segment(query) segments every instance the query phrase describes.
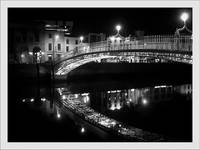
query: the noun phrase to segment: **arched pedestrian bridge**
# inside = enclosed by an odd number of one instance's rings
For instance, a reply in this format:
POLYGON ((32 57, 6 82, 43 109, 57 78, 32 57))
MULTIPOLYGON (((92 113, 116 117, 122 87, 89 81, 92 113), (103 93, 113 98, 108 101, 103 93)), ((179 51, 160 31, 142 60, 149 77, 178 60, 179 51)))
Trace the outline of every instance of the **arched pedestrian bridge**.
POLYGON ((63 56, 55 60, 54 66, 54 70, 56 77, 66 76, 69 72, 80 66, 93 61, 100 62, 106 60, 113 62, 118 62, 125 61, 131 63, 150 63, 155 62, 153 63, 162 62, 178 62, 192 64, 192 36, 182 36, 178 37, 172 36, 143 36, 145 37, 139 40, 135 39, 128 39, 121 42, 119 38, 114 41, 109 40, 95 43, 91 43, 87 46, 83 44, 83 45, 78 47, 78 49, 73 50, 67 53, 63 56))

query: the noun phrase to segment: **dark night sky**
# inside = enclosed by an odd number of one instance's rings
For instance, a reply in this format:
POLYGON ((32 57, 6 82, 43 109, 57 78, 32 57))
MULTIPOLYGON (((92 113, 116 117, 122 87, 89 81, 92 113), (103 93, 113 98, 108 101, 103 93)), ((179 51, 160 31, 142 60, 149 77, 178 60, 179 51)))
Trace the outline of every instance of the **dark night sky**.
POLYGON ((94 32, 98 33, 102 32, 108 34, 106 35, 111 35, 116 33, 115 28, 114 28, 116 24, 121 24, 122 26, 121 34, 124 35, 134 34, 135 30, 144 30, 146 35, 151 34, 174 34, 177 27, 182 27, 183 23, 180 19, 181 12, 188 12, 190 16, 188 20, 188 26, 190 30, 192 27, 192 8, 8 8, 8 17, 9 21, 12 20, 44 20, 42 19, 49 20, 64 20, 73 21, 74 23, 72 32, 78 35, 82 34, 86 34, 90 32, 94 32))

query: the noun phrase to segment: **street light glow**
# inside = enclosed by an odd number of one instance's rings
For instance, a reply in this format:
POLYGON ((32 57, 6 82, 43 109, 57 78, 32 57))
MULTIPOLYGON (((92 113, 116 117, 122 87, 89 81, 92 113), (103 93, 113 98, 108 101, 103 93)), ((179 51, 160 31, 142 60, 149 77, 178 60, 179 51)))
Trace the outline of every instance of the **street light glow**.
POLYGON ((144 105, 148 104, 148 101, 145 99, 143 99, 142 102, 144 105))
POLYGON ((57 118, 60 118, 61 116, 58 112, 57 114, 57 118))
POLYGON ((83 126, 81 129, 81 133, 84 133, 85 132, 85 128, 83 126))
POLYGON ((83 36, 80 36, 80 38, 81 44, 84 38, 83 36))
POLYGON ((55 35, 55 39, 58 39, 59 37, 59 35, 55 35))
POLYGON ((181 20, 183 20, 185 22, 188 18, 189 17, 187 13, 183 13, 181 16, 181 20))
POLYGON ((121 27, 122 26, 118 25, 117 24, 116 29, 118 32, 118 34, 121 29, 121 27))
POLYGON ((41 98, 41 101, 44 101, 42 102, 46 101, 46 98, 41 98))

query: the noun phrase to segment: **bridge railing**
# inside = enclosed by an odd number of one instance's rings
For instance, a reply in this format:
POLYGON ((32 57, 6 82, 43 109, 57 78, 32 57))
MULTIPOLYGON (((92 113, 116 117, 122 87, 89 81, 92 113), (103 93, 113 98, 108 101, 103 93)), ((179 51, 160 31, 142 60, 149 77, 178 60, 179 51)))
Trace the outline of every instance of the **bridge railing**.
POLYGON ((140 39, 126 40, 116 43, 109 40, 99 42, 91 43, 90 44, 88 47, 83 46, 79 46, 78 49, 76 49, 72 50, 61 57, 56 59, 55 61, 61 61, 65 59, 83 54, 85 54, 95 52, 111 51, 122 50, 130 50, 139 49, 143 50, 147 49, 156 50, 164 50, 177 51, 175 50, 184 51, 192 51, 192 37, 190 36, 183 36, 177 37, 173 35, 164 35, 166 36, 158 35, 149 36, 144 36, 144 37, 140 39))

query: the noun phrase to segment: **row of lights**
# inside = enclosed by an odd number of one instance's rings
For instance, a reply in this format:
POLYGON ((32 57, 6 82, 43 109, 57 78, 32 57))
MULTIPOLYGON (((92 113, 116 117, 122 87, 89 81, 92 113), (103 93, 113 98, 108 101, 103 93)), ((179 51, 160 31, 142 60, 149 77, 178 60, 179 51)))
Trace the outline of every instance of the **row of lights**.
MULTIPOLYGON (((39 56, 44 55, 44 52, 40 51, 41 52, 34 53, 35 55, 39 56)), ((33 55, 33 52, 29 52, 28 54, 32 56, 33 55)), ((24 58, 26 56, 23 54, 21 54, 21 57, 24 58)))
MULTIPOLYGON (((26 101, 34 102, 36 100, 33 98, 29 98, 31 99, 22 99, 22 102, 28 102, 26 101)), ((41 101, 45 102, 46 100, 46 98, 41 98, 41 101)))
MULTIPOLYGON (((185 24, 188 18, 189 18, 188 13, 184 12, 181 16, 180 19, 181 17, 181 19, 184 23, 185 24)), ((118 35, 122 27, 120 26, 122 25, 116 25, 115 28, 117 31, 117 35, 118 35)), ((81 35, 80 38, 81 44, 84 39, 83 35, 82 37, 81 35)), ((55 39, 58 39, 59 37, 59 35, 55 35, 55 39)))
MULTIPOLYGON (((184 23, 185 26, 186 24, 186 22, 189 17, 188 13, 184 12, 184 14, 183 12, 180 18, 184 23)), ((117 31, 117 35, 119 35, 119 33, 122 27, 120 26, 122 25, 116 25, 115 28, 117 31)), ((43 52, 39 51, 41 52, 36 53, 36 55, 42 57, 40 56, 44 55, 44 52, 43 52)), ((113 36, 110 38, 113 42, 115 39, 120 40, 119 36, 118 38, 116 38, 113 36)), ((82 36, 80 36, 80 42, 82 43, 84 39, 84 37, 82 36)), ((59 37, 59 35, 55 35, 55 36, 56 41, 59 37)), ((33 52, 29 52, 29 55, 33 55, 33 52)), ((21 56, 23 59, 24 55, 24 54, 22 54, 21 56)))

